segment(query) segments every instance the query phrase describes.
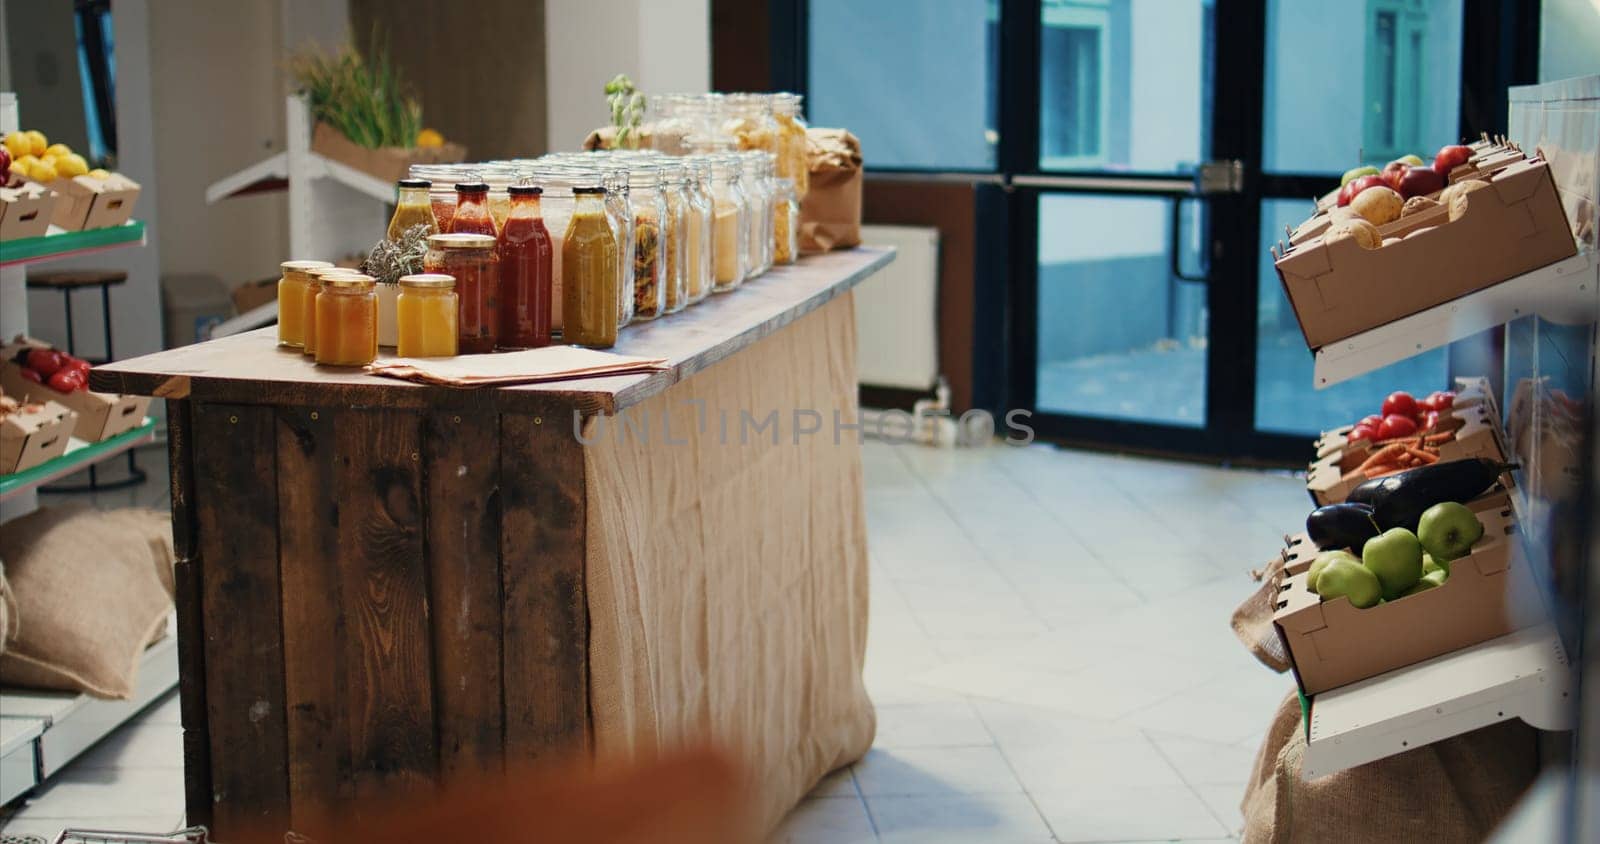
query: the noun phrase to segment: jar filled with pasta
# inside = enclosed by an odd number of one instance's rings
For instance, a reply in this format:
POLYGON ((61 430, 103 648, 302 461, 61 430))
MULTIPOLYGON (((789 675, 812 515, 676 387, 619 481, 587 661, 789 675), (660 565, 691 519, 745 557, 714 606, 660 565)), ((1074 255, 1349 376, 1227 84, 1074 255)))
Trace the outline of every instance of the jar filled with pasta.
POLYGON ((793 181, 786 178, 779 178, 772 181, 775 187, 773 209, 774 228, 773 233, 774 250, 773 255, 774 265, 785 265, 794 263, 797 259, 799 242, 799 206, 793 181))
POLYGON ((802 95, 784 92, 770 95, 769 100, 773 115, 778 125, 778 143, 776 173, 778 177, 793 180, 796 198, 804 198, 809 189, 809 176, 806 134, 806 127, 801 112, 803 100, 802 95))
POLYGON ((430 236, 424 262, 425 272, 451 275, 456 281, 455 287, 458 299, 458 353, 463 354, 479 354, 492 352, 496 345, 499 322, 499 264, 496 252, 496 239, 491 235, 468 233, 452 233, 430 236))
POLYGON ((739 150, 764 152, 774 155, 778 155, 780 128, 765 94, 743 93, 725 95, 726 115, 722 128, 723 133, 737 138, 739 150))
POLYGON ((640 321, 655 319, 664 313, 667 275, 665 228, 668 212, 659 169, 653 166, 633 166, 628 172, 629 203, 633 214, 634 230, 634 319, 640 321))
POLYGON ((566 343, 593 348, 608 348, 615 345, 618 329, 616 317, 618 273, 616 263, 621 252, 606 212, 604 187, 586 187, 573 188, 576 202, 563 237, 563 264, 565 275, 563 338, 566 343))
POLYGON ((714 274, 714 291, 721 292, 732 290, 744 281, 748 255, 749 226, 746 220, 746 201, 741 184, 741 162, 737 156, 731 154, 716 157, 712 160, 713 214, 712 239, 714 274))

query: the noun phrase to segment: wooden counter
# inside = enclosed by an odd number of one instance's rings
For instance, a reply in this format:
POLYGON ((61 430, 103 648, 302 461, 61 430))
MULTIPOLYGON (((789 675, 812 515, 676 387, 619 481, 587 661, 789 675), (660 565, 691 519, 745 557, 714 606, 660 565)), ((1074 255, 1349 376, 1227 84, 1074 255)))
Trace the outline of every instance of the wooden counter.
MULTIPOLYGON (((676 315, 623 330, 617 353, 667 358, 671 369, 654 374, 470 390, 420 385, 316 366, 298 354, 276 348, 275 327, 95 368, 92 388, 167 398, 188 813, 223 840, 249 825, 314 833, 322 820, 364 800, 595 746, 591 692, 608 678, 591 677, 589 571, 596 565, 591 502, 620 480, 594 476, 574 429, 573 415, 612 414, 706 377, 714 364, 761 350, 764 340, 835 299, 893 259, 891 250, 864 248, 805 258, 676 315)), ((854 343, 851 323, 840 350, 791 332, 782 349, 789 357, 817 355, 854 414, 854 343)), ((843 561, 865 583, 864 523, 856 512, 839 525, 808 516, 805 536, 851 542, 843 561)), ((843 482, 859 487, 859 449, 841 452, 843 482)), ((828 307, 830 326, 849 318, 849 297, 828 307)))

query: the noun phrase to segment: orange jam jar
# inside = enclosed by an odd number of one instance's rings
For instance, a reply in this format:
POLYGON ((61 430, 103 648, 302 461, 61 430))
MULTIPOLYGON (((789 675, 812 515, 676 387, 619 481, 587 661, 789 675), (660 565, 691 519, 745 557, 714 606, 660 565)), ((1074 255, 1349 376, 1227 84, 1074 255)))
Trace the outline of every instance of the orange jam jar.
MULTIPOLYGON (((300 350, 305 354, 314 356, 317 338, 316 325, 316 299, 322 288, 323 280, 329 277, 343 275, 359 275, 359 271, 344 267, 328 266, 306 271, 307 289, 301 305, 301 323, 303 327, 303 344, 300 350)), ((280 313, 280 320, 284 317, 280 313)))
POLYGON ((322 261, 287 261, 280 264, 281 274, 277 289, 279 345, 298 349, 303 347, 305 339, 305 299, 310 293, 311 280, 308 274, 310 270, 330 268, 332 264, 322 261))
POLYGON ((458 301, 454 277, 438 272, 402 276, 398 281, 397 315, 398 353, 401 357, 450 357, 457 355, 458 345, 457 339, 458 301))
POLYGON ((375 281, 370 275, 349 274, 324 277, 316 301, 316 339, 315 358, 318 365, 341 366, 362 366, 374 361, 377 353, 377 298, 375 281))

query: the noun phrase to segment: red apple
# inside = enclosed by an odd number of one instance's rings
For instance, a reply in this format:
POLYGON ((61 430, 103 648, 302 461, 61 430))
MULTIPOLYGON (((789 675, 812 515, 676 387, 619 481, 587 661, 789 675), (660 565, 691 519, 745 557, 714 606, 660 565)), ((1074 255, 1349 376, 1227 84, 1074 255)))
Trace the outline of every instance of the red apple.
POLYGON ((1371 426, 1363 425, 1357 425, 1351 430, 1347 436, 1347 443, 1352 444, 1362 440, 1370 441, 1376 439, 1376 428, 1371 426))
POLYGON ((1396 160, 1388 163, 1379 174, 1386 184, 1390 187, 1398 190, 1401 178, 1409 165, 1405 162, 1396 160))
POLYGON ((1417 403, 1412 395, 1404 391, 1397 391, 1392 393, 1383 401, 1381 412, 1385 420, 1394 415, 1399 415, 1411 419, 1416 417, 1418 408, 1417 403))
POLYGON ((1397 189, 1404 199, 1416 196, 1424 196, 1444 189, 1446 180, 1445 176, 1428 167, 1408 167, 1401 176, 1397 189))
POLYGON ((1418 427, 1416 422, 1412 417, 1398 414, 1392 414, 1385 417, 1377 432, 1377 438, 1381 440, 1388 440, 1393 438, 1410 436, 1416 433, 1418 427))
POLYGON ((1439 175, 1448 179, 1450 171, 1471 159, 1473 153, 1470 147, 1462 145, 1446 145, 1439 150, 1433 163, 1432 167, 1439 175))
POLYGON ((1336 205, 1339 207, 1347 207, 1353 197, 1356 184, 1359 178, 1346 183, 1338 192, 1336 196, 1336 205))
POLYGON ((1350 183, 1351 190, 1351 199, 1368 189, 1373 187, 1388 186, 1388 184, 1381 175, 1369 175, 1358 178, 1350 183))

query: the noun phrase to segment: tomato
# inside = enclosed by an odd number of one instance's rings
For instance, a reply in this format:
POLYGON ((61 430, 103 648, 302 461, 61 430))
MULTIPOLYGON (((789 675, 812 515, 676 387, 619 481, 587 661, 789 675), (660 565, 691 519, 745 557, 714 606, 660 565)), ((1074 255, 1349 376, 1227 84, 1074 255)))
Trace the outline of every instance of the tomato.
POLYGON ((30 382, 43 384, 43 377, 36 371, 30 368, 23 367, 19 371, 24 379, 30 382))
POLYGON ((74 369, 63 369, 50 376, 47 383, 50 388, 62 393, 69 393, 82 389, 86 383, 83 374, 74 369))
POLYGON ((1359 426, 1366 426, 1375 430, 1381 424, 1383 416, 1379 415, 1368 415, 1355 424, 1359 426))
POLYGON ((1347 437, 1347 443, 1354 443, 1363 440, 1371 441, 1376 439, 1376 428, 1365 424, 1361 424, 1354 427, 1349 433, 1347 437))
POLYGON ((1432 405, 1433 409, 1442 412, 1453 408, 1453 404, 1456 394, 1452 391, 1437 391, 1429 395, 1428 399, 1432 405))
POLYGON ((1383 440, 1414 435, 1418 428, 1416 421, 1410 416, 1394 413, 1385 416, 1383 421, 1377 431, 1378 439, 1383 440))
POLYGON ((1432 431, 1438 427, 1440 417, 1440 413, 1434 409, 1425 414, 1421 429, 1425 431, 1432 431))
POLYGON ((87 373, 92 369, 92 365, 86 360, 75 358, 71 358, 66 365, 68 368, 87 373))
POLYGON ((1385 419, 1393 415, 1398 415, 1414 419, 1418 412, 1417 402, 1411 394, 1403 391, 1392 392, 1383 402, 1381 412, 1385 419))
POLYGON ((28 350, 26 360, 26 366, 36 371, 45 378, 49 378, 62 368, 66 364, 65 356, 55 350, 36 347, 28 350))

